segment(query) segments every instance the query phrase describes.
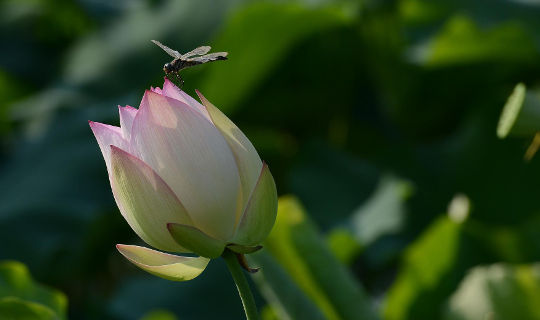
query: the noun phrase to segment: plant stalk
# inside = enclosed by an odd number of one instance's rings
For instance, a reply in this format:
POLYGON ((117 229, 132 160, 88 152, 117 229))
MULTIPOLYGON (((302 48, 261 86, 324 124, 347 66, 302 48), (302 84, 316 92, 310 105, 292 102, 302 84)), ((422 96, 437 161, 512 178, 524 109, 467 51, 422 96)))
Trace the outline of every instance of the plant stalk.
POLYGON ((228 249, 226 249, 222 255, 232 276, 235 283, 243 305, 247 320, 259 320, 259 318, 253 295, 250 288, 249 284, 237 259, 235 253, 228 249))

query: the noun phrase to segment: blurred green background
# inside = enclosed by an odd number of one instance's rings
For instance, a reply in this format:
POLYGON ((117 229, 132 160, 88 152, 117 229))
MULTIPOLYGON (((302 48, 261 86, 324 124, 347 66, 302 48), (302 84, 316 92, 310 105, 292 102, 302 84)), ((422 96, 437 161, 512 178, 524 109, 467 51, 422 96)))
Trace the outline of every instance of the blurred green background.
MULTIPOLYGON (((111 193, 104 162, 86 120, 118 124, 117 105, 138 106, 146 88, 163 85, 162 65, 171 58, 149 41, 154 38, 181 52, 209 43, 215 51, 229 51, 229 59, 183 71, 184 90, 193 97, 197 88, 245 132, 272 170, 280 195, 294 195, 281 199, 278 222, 262 253, 253 256, 251 261, 264 267, 253 279, 256 297, 265 319, 540 319, 540 266, 535 264, 540 258, 540 159, 525 162, 522 158, 532 137, 497 139, 495 132, 500 111, 516 83, 521 82, 533 87, 540 81, 540 0, 518 0, 284 1, 210 0, 188 1, 144 0, 0 0, 0 260, 16 260, 0 265, 0 296, 13 296, 47 305, 59 319, 153 319, 242 319, 242 307, 223 260, 212 261, 200 278, 184 283, 173 283, 146 274, 121 257, 114 247, 116 243, 141 244, 118 212, 111 193), (471 204, 468 218, 459 206, 471 204)), ((0 299, 0 316, 5 306, 16 302, 0 299)))

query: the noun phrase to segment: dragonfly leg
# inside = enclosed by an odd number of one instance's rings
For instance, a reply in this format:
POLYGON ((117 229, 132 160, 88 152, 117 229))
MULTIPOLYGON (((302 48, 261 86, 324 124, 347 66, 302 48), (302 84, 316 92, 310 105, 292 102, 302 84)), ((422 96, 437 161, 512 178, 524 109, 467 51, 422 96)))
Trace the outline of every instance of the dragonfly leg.
POLYGON ((177 73, 176 72, 177 79, 179 83, 179 88, 182 88, 184 84, 184 81, 182 77, 177 73))
POLYGON ((177 86, 180 88, 182 88, 184 83, 184 81, 178 73, 174 73, 174 77, 172 74, 173 74, 172 72, 166 74, 166 77, 177 86))

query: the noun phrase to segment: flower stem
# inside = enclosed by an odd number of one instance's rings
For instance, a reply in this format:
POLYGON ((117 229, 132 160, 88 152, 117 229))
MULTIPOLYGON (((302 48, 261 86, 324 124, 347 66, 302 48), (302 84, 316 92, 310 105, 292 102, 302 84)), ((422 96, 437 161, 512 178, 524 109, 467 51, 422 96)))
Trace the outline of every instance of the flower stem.
POLYGON ((230 251, 229 249, 225 249, 224 253, 222 255, 232 276, 235 283, 241 299, 243 305, 247 320, 258 320, 259 318, 253 295, 250 288, 246 278, 234 252, 230 251))

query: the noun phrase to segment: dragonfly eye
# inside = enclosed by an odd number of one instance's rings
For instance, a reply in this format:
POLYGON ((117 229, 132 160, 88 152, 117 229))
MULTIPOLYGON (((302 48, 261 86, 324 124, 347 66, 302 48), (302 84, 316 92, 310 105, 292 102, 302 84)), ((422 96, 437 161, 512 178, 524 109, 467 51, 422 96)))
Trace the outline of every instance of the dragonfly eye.
POLYGON ((170 63, 166 63, 163 68, 163 70, 167 73, 171 72, 172 70, 172 65, 170 63))

